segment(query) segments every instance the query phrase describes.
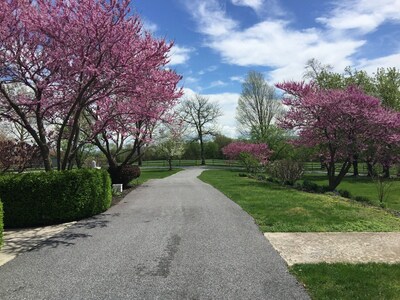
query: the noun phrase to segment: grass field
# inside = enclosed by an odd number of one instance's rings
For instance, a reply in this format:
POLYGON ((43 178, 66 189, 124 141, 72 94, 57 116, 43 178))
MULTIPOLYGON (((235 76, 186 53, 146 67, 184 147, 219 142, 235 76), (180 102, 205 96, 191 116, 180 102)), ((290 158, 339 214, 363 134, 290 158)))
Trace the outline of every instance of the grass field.
MULTIPOLYGON (((360 196, 367 197, 373 204, 378 206, 379 204, 377 189, 376 184, 370 178, 366 177, 358 177, 356 178, 348 176, 349 177, 345 177, 337 189, 343 189, 348 191, 354 196, 360 196)), ((391 185, 388 194, 387 200, 384 202, 386 207, 395 210, 400 211, 400 179, 390 179, 391 185)), ((312 181, 320 185, 327 185, 328 181, 326 175, 316 175, 306 174, 304 178, 312 181)))
POLYGON ((384 299, 400 299, 400 264, 376 264, 372 263, 364 264, 330 264, 322 263, 320 264, 302 264, 296 265, 290 268, 291 273, 293 274, 303 283, 313 299, 335 299, 347 300, 384 299))
POLYGON ((400 231, 400 219, 378 208, 366 207, 361 204, 352 201, 348 201, 343 198, 302 192, 266 182, 261 182, 245 177, 239 177, 237 172, 226 170, 209 170, 202 173, 199 178, 217 188, 238 204, 254 218, 263 232, 333 232, 370 231, 374 232, 385 231, 400 231))

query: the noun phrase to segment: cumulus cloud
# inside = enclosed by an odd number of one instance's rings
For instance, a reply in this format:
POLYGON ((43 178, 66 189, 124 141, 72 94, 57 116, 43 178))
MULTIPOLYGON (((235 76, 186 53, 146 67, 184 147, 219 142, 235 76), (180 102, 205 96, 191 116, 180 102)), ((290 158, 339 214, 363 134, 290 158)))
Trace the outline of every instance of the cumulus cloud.
POLYGON ((371 74, 376 72, 378 67, 379 68, 384 68, 395 67, 399 68, 400 64, 400 53, 396 53, 398 54, 395 54, 368 60, 369 59, 361 59, 358 63, 356 67, 357 69, 361 69, 371 74))
POLYGON ((191 1, 188 3, 186 3, 188 9, 198 24, 201 32, 207 35, 214 36, 222 36, 228 34, 235 29, 238 25, 238 23, 232 19, 227 17, 223 9, 220 5, 218 1, 212 0, 208 0, 204 1, 191 1))
POLYGON ((262 7, 264 1, 262 0, 231 0, 232 4, 239 6, 246 6, 250 7, 255 10, 257 11, 258 10, 262 7))
POLYGON ((382 0, 378 1, 362 0, 352 0, 350 1, 336 1, 334 4, 334 8, 328 16, 324 16, 316 19, 321 23, 335 30, 357 30, 361 33, 367 33, 376 30, 379 26, 385 22, 393 22, 400 23, 400 0, 382 0))
MULTIPOLYGON (((400 22, 400 0, 392 0, 372 1, 366 0, 338 1, 333 3, 333 8, 330 13, 317 19, 323 26, 318 29, 313 27, 302 29, 296 29, 291 22, 282 20, 282 18, 269 18, 247 27, 241 27, 239 23, 228 15, 216 0, 191 1, 190 10, 198 26, 198 31, 205 36, 204 44, 217 52, 225 63, 235 65, 250 67, 258 66, 271 68, 266 77, 273 82, 285 80, 302 78, 306 62, 311 58, 316 58, 324 63, 334 66, 334 71, 342 71, 347 65, 358 65, 354 57, 367 42, 360 33, 373 30, 386 21, 400 22), (351 34, 346 31, 350 29, 357 29, 356 34, 351 34)), ((232 0, 235 4, 257 7, 261 1, 243 0, 232 0)))
POLYGON ((170 55, 170 60, 169 65, 177 65, 186 63, 190 58, 190 54, 193 50, 193 49, 176 45, 174 45, 171 50, 170 55))

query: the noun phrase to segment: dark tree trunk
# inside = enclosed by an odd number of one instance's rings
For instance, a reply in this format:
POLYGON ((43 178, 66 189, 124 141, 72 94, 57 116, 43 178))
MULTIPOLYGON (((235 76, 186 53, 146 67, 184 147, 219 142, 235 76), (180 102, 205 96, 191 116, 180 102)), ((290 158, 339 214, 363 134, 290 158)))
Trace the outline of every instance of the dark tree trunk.
POLYGON ((170 156, 168 159, 169 170, 172 170, 172 159, 170 156))
POLYGON ((202 137, 200 139, 200 148, 201 154, 200 152, 201 156, 201 165, 206 165, 205 158, 204 145, 202 137))
POLYGON ((52 170, 52 166, 50 157, 49 152, 49 147, 48 149, 47 145, 39 145, 40 154, 44 165, 45 171, 50 171, 52 170))
POLYGON ((371 162, 367 162, 367 172, 368 172, 367 176, 369 177, 373 177, 375 174, 374 175, 373 164, 371 162))
POLYGON ((382 177, 385 178, 389 178, 390 176, 390 168, 389 166, 385 166, 384 164, 383 169, 383 173, 382 177))
POLYGON ((138 160, 138 166, 142 166, 142 159, 141 150, 141 146, 138 146, 137 150, 138 160))
POLYGON ((352 161, 353 167, 353 175, 354 177, 358 177, 359 175, 358 160, 358 156, 357 154, 353 156, 353 163, 352 161))
POLYGON ((335 174, 335 163, 333 162, 328 163, 328 174, 329 184, 328 189, 331 191, 335 190, 337 186, 341 183, 342 179, 344 178, 351 166, 351 162, 347 159, 343 164, 337 176, 335 174))

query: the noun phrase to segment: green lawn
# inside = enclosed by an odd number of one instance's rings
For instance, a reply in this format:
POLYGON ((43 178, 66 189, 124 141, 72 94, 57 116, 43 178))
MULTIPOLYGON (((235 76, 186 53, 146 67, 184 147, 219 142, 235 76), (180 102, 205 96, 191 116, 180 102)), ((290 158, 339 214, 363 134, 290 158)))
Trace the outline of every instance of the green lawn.
POLYGON ((147 181, 151 179, 161 179, 167 177, 176 173, 182 170, 183 169, 177 168, 172 169, 174 170, 169 170, 165 168, 150 168, 152 169, 141 168, 141 173, 140 177, 132 182, 134 184, 142 184, 147 181))
POLYGON ((320 264, 301 264, 291 267, 290 271, 303 283, 313 299, 339 299, 343 300, 347 299, 352 300, 358 299, 362 300, 371 299, 400 299, 400 264, 395 264, 391 265, 387 264, 330 264, 322 263, 320 264))
MULTIPOLYGON (((376 184, 370 178, 366 177, 360 177, 356 178, 348 176, 349 177, 345 177, 337 189, 344 189, 349 191, 352 196, 363 196, 368 198, 374 205, 379 205, 379 203, 376 184)), ((387 200, 384 202, 387 208, 395 210, 400 211, 400 179, 391 179, 391 186, 389 191, 387 200)), ((320 185, 327 185, 328 181, 326 175, 314 175, 306 174, 304 178, 312 181, 320 185)))
POLYGON ((263 232, 307 232, 370 231, 374 232, 385 231, 400 231, 400 219, 378 208, 364 206, 358 203, 341 198, 324 195, 307 193, 265 182, 261 182, 245 177, 239 177, 237 172, 226 170, 209 170, 202 173, 199 178, 217 188, 238 204, 254 218, 263 232))

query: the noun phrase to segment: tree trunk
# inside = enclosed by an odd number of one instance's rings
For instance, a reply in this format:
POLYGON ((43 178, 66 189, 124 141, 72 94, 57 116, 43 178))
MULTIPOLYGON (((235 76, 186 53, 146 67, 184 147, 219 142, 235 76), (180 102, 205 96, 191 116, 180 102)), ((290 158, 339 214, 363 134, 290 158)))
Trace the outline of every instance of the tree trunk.
POLYGON ((168 159, 169 169, 171 172, 172 168, 172 158, 170 157, 168 159))
POLYGON ((48 149, 47 145, 39 145, 40 154, 44 165, 45 171, 50 171, 52 170, 52 166, 50 157, 49 152, 49 147, 48 149))
POLYGON ((328 179, 329 190, 331 190, 331 191, 335 189, 335 164, 334 162, 330 162, 326 164, 328 179))
POLYGON ((389 178, 390 176, 390 167, 386 165, 381 166, 383 167, 383 176, 381 177, 385 178, 389 178))
POLYGON ((358 160, 358 156, 357 154, 353 156, 353 163, 352 161, 353 167, 353 175, 354 177, 358 177, 359 175, 358 160))
POLYGON ((206 164, 205 160, 204 145, 202 137, 200 137, 200 143, 201 159, 201 165, 205 165, 206 164))
POLYGON ((367 164, 367 172, 368 172, 367 176, 369 177, 373 177, 374 175, 373 165, 372 163, 368 161, 367 164))
POLYGON ((347 159, 343 164, 337 176, 335 176, 335 163, 330 161, 328 169, 329 184, 328 189, 331 191, 335 190, 337 186, 341 183, 342 179, 344 178, 351 166, 351 162, 347 159))
POLYGON ((141 146, 139 145, 137 149, 138 161, 138 166, 142 166, 142 159, 141 150, 141 146))

